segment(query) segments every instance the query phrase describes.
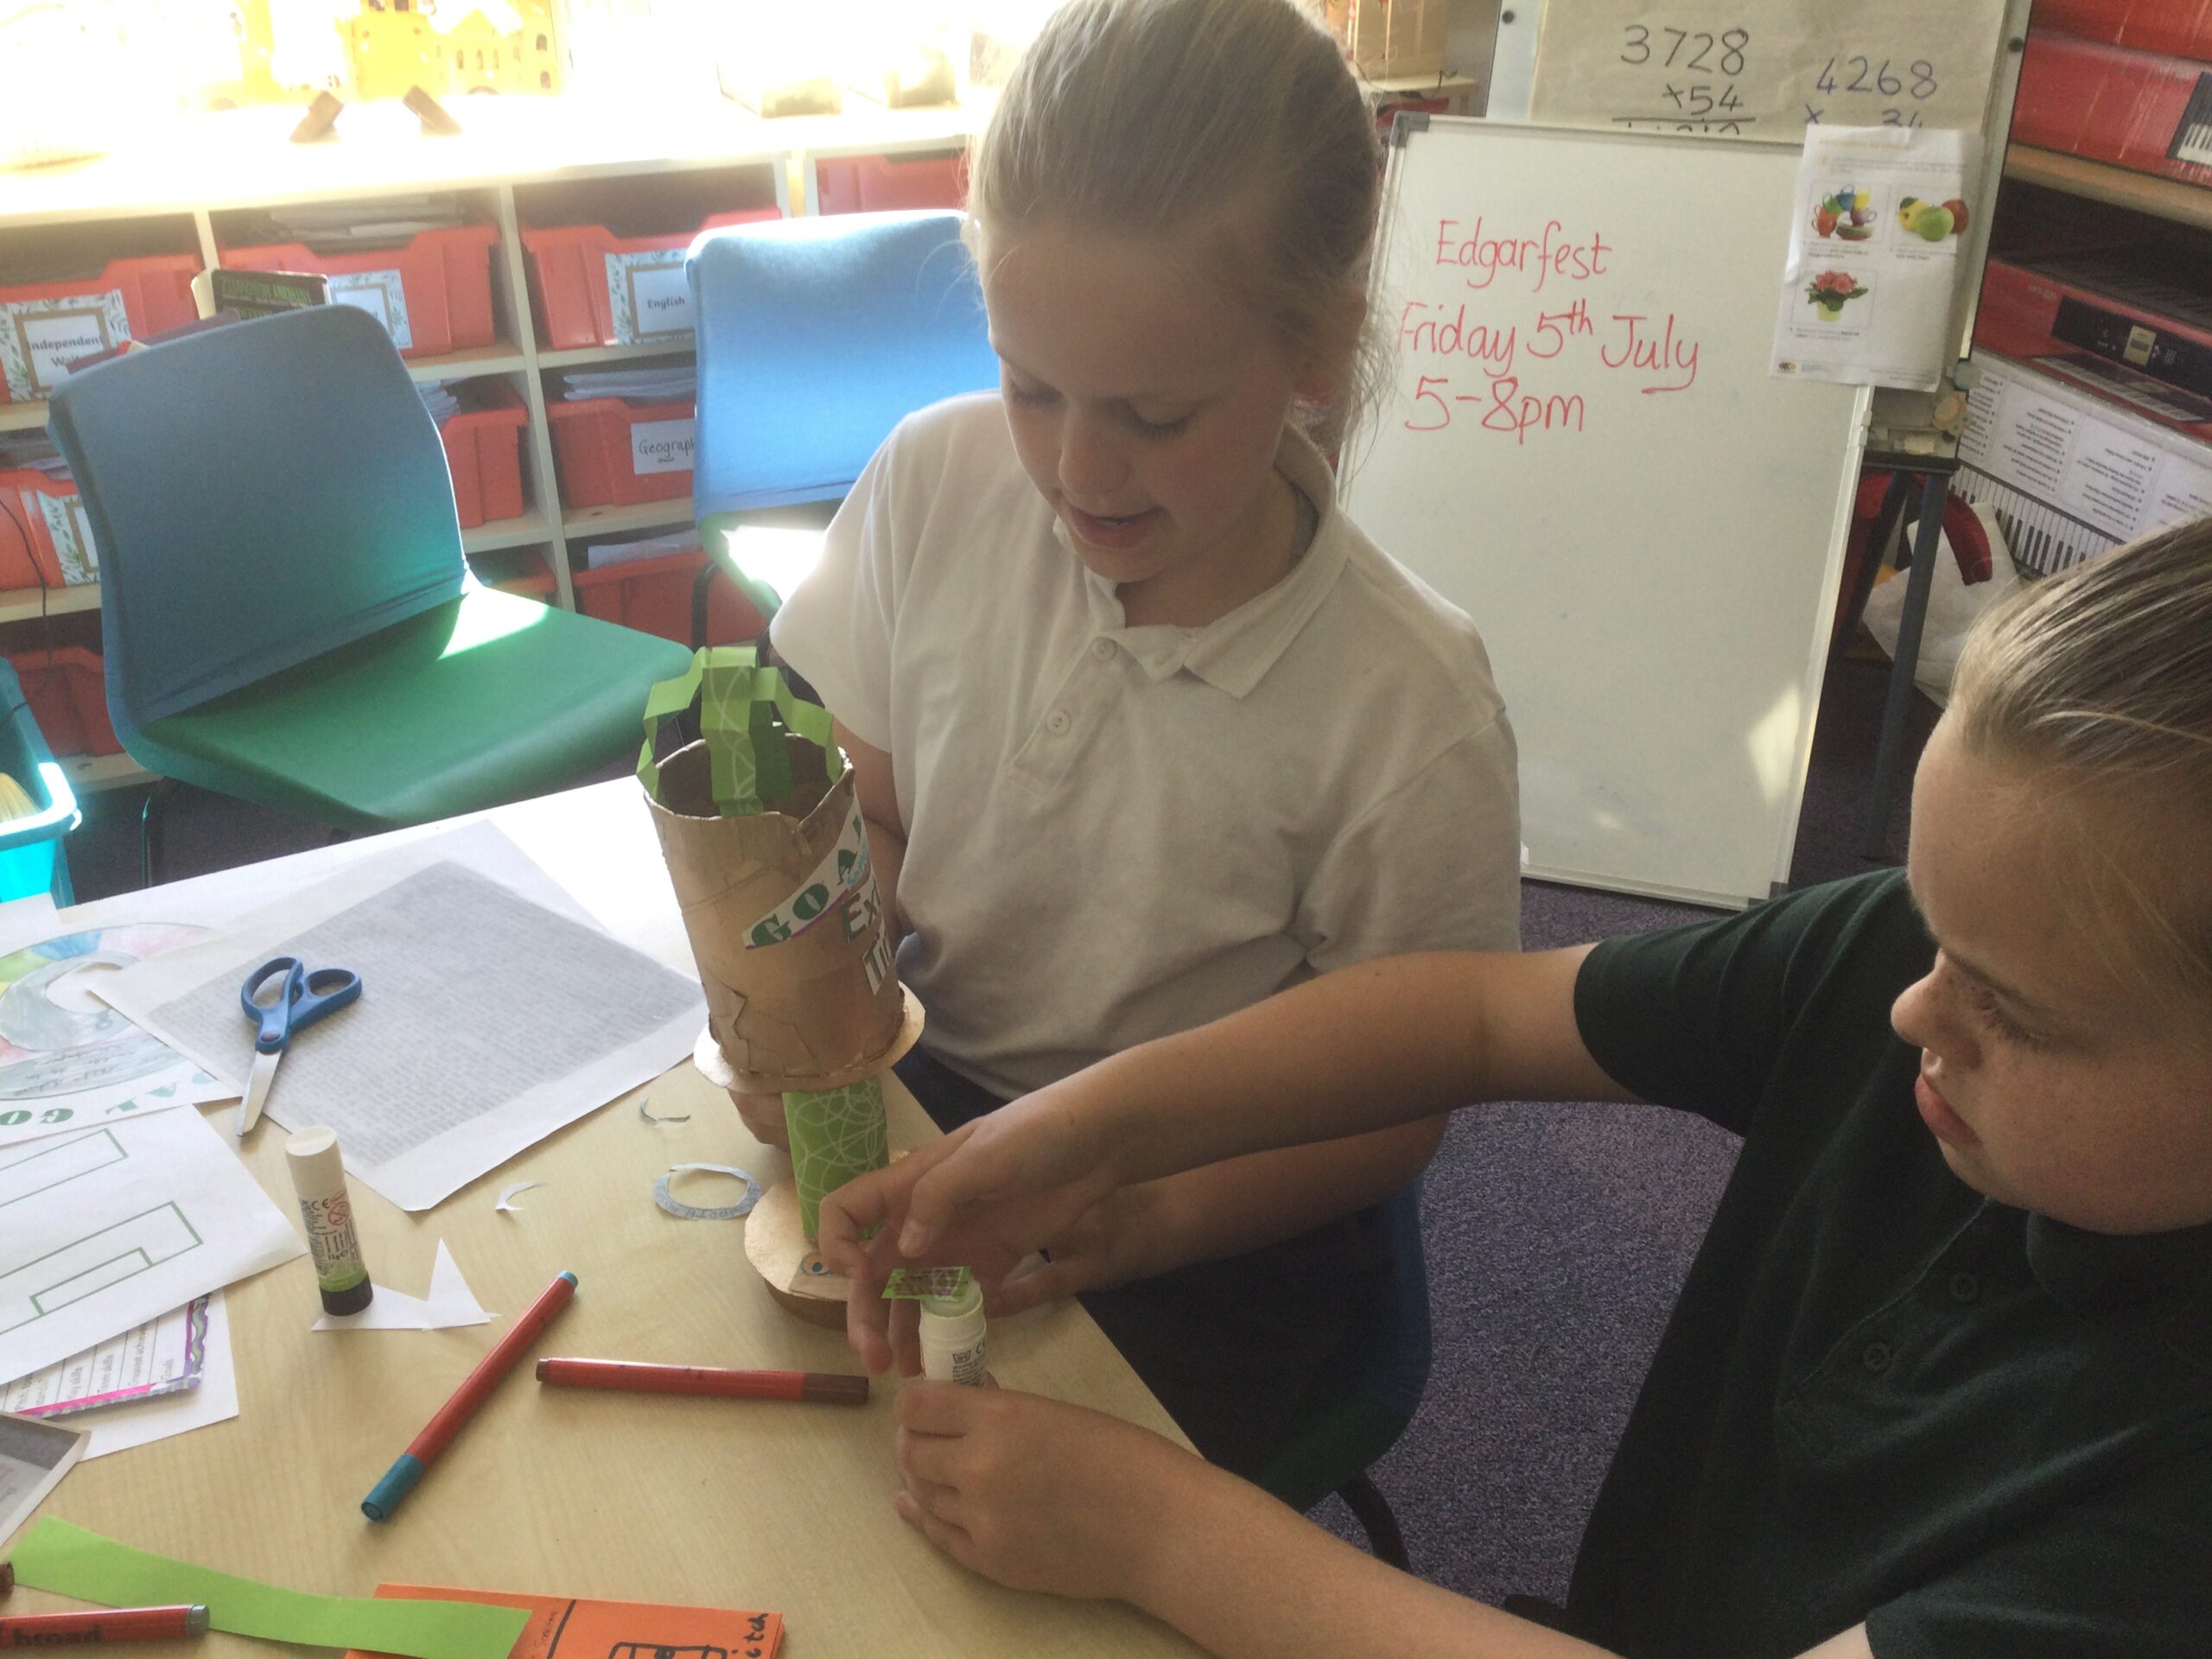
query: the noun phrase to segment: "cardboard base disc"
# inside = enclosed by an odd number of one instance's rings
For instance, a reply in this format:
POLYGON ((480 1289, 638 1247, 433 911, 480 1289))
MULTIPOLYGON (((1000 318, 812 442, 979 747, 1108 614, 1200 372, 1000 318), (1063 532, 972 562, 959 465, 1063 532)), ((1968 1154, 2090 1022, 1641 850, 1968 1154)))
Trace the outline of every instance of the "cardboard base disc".
POLYGON ((777 1301, 804 1320, 842 1331, 846 1326, 845 1310, 851 1281, 830 1270, 801 1230, 799 1205, 794 1180, 787 1178, 768 1188, 745 1221, 745 1244, 747 1258, 777 1301))
POLYGON ((779 1093, 792 1090, 820 1092, 842 1087, 886 1071, 916 1045, 924 1026, 924 1009, 911 989, 901 984, 902 1017, 899 1030, 880 1053, 829 1073, 799 1076, 741 1072, 730 1065, 713 1035, 711 1026, 703 1029, 694 1050, 695 1065, 709 1081, 727 1090, 741 1087, 749 1093, 779 1093))

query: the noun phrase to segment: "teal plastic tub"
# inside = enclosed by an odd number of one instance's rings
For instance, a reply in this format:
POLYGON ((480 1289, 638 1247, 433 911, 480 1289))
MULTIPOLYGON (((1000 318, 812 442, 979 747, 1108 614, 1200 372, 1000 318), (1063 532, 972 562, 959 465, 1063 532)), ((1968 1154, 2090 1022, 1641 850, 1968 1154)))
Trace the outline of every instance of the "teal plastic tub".
POLYGON ((82 820, 74 793, 41 734, 12 668, 0 660, 0 704, 7 712, 0 728, 0 770, 13 777, 31 797, 39 810, 32 816, 0 822, 0 902, 49 891, 59 906, 74 903, 63 845, 63 837, 82 820))

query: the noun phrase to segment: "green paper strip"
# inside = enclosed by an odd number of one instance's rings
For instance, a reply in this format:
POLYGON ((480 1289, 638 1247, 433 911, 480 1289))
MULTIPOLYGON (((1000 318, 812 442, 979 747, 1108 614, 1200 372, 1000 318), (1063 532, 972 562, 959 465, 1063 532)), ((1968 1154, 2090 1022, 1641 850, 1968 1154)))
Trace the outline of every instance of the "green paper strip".
POLYGON ((925 1268, 897 1268, 889 1274, 881 1294, 884 1300, 910 1300, 949 1299, 959 1296, 971 1281, 971 1270, 964 1266, 942 1266, 925 1268))
POLYGON ((640 782, 658 800, 660 771, 654 759, 655 741, 662 722, 699 703, 701 734, 709 750, 715 799, 724 817, 760 813, 763 799, 788 796, 792 786, 784 737, 786 729, 815 744, 824 753, 829 779, 835 783, 844 766, 827 709, 798 696, 778 668, 759 663, 755 647, 709 647, 697 652, 684 674, 651 687, 644 715, 645 736, 637 771, 640 782))
POLYGON ((50 1517, 40 1520, 15 1546, 11 1557, 18 1580, 32 1587, 109 1606, 205 1604, 213 1628, 241 1635, 334 1649, 353 1648, 421 1659, 506 1659, 528 1622, 528 1611, 465 1602, 330 1597, 285 1589, 144 1552, 50 1517))

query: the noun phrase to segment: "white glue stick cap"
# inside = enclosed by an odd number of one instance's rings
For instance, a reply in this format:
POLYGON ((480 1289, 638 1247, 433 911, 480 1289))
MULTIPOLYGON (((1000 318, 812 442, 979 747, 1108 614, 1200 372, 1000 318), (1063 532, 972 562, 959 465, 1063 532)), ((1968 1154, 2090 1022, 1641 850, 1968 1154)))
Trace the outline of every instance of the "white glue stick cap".
POLYGON ((334 1129, 327 1127, 309 1127, 290 1135, 286 1141, 286 1156, 296 1190, 302 1197, 323 1198, 335 1192, 344 1183, 342 1156, 334 1129))

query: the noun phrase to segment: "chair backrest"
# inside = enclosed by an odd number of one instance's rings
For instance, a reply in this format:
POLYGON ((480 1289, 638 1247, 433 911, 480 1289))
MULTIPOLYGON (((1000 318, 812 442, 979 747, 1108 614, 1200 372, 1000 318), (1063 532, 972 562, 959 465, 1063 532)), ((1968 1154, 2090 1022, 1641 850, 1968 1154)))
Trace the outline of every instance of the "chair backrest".
POLYGON ((437 429, 387 334, 363 311, 335 303, 233 324, 156 345, 69 376, 50 400, 50 428, 75 477, 99 548, 108 699, 120 730, 137 729, 402 621, 456 595, 466 574, 449 474, 437 429))
POLYGON ((950 396, 996 386, 999 369, 988 341, 981 291, 956 211, 930 210, 804 218, 743 225, 705 232, 692 244, 686 264, 696 330, 698 395, 694 472, 695 517, 835 499, 848 492, 868 459, 904 416, 950 396))

